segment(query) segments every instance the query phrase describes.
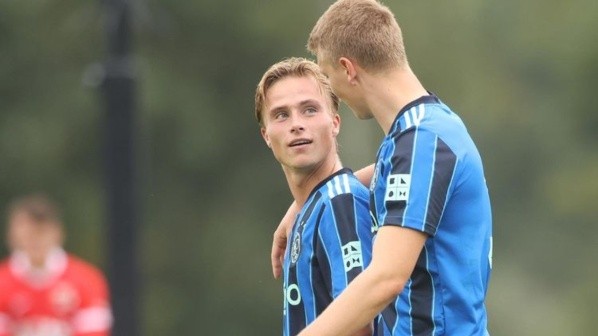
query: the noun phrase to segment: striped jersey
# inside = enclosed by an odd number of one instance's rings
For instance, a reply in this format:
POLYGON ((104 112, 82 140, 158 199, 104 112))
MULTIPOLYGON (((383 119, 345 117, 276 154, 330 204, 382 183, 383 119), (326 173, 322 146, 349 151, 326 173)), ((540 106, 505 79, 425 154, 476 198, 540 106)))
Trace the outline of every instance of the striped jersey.
POLYGON ((461 119, 436 97, 430 94, 413 101, 400 111, 378 151, 375 170, 370 189, 370 204, 375 231, 379 226, 390 225, 400 226, 423 232, 429 236, 421 253, 411 276, 398 298, 381 313, 378 335, 435 335, 468 336, 487 335, 487 316, 484 302, 491 270, 492 256, 492 224, 490 202, 480 156, 461 119))
POLYGON ((369 190, 359 182, 349 169, 344 168, 338 171, 319 183, 313 190, 297 216, 287 246, 283 266, 284 279, 283 284, 284 299, 283 314, 283 335, 296 335, 322 312, 370 262, 372 241, 371 220, 369 213, 369 190))

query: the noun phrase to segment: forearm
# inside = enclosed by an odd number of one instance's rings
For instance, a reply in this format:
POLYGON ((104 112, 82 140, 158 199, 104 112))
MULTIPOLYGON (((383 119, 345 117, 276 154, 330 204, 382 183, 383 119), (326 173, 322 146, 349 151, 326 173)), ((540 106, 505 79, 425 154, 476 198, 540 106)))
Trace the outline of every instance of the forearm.
POLYGON ((358 332, 370 324, 382 309, 392 302, 396 295, 396 286, 391 279, 383 276, 371 265, 359 276, 353 280, 351 284, 338 298, 334 300, 320 316, 310 325, 299 334, 299 336, 342 336, 359 335, 358 332))
POLYGON ((358 276, 352 281, 339 297, 335 299, 319 317, 299 335, 303 336, 349 336, 372 321, 378 313, 391 303, 402 290, 413 271, 415 264, 427 238, 426 234, 410 229, 393 226, 380 228, 373 246, 373 255, 371 264, 358 276))
POLYGON ((368 325, 362 328, 352 335, 353 336, 373 336, 373 331, 374 333, 373 327, 373 323, 369 323, 368 325))

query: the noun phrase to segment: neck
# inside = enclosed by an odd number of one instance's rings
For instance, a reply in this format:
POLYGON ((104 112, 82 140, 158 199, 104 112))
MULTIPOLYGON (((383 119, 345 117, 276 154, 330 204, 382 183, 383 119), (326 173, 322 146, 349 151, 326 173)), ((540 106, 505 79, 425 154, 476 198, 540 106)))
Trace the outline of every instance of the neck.
POLYGON ((46 266, 47 261, 47 257, 46 256, 40 257, 32 257, 28 260, 30 260, 30 263, 33 269, 44 269, 46 266))
POLYGON ((407 64, 403 67, 379 74, 364 74, 363 79, 364 86, 365 91, 366 103, 373 117, 375 118, 386 135, 388 133, 399 111, 409 103, 423 96, 428 95, 428 93, 407 64))
POLYGON ((291 193, 296 203, 301 207, 305 204, 310 194, 317 185, 326 178, 342 168, 342 163, 336 154, 328 160, 326 160, 313 167, 301 169, 293 168, 287 166, 283 166, 283 170, 285 174, 291 193))

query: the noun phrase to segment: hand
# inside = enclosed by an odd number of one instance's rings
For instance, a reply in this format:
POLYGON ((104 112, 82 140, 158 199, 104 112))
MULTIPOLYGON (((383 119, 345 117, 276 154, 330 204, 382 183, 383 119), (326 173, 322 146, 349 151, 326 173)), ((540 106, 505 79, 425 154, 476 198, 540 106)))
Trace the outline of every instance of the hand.
POLYGON ((275 279, 281 278, 282 270, 282 265, 289 235, 292 229, 295 217, 300 210, 295 202, 293 202, 287 211, 274 233, 271 254, 271 259, 273 275, 275 279))

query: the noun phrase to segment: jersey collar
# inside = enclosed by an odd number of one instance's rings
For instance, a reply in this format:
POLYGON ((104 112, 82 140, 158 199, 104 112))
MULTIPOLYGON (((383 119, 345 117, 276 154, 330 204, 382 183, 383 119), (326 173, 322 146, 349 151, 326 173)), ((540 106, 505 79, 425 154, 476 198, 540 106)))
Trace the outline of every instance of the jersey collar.
POLYGON ((26 254, 22 252, 18 251, 13 252, 10 257, 9 266, 14 275, 27 281, 33 285, 39 286, 43 286, 61 275, 66 270, 68 257, 66 252, 61 248, 56 248, 50 252, 43 267, 39 269, 33 268, 26 254))
POLYGON ((311 199, 312 197, 319 189, 336 176, 343 174, 348 174, 353 172, 350 168, 342 168, 330 175, 315 186, 313 190, 311 191, 307 200, 311 199))
POLYGON ((422 105, 420 104, 441 103, 437 96, 428 91, 429 95, 423 96, 412 101, 403 107, 398 113, 394 120, 388 133, 388 135, 400 131, 400 123, 399 121, 403 114, 407 111, 415 106, 422 105))

